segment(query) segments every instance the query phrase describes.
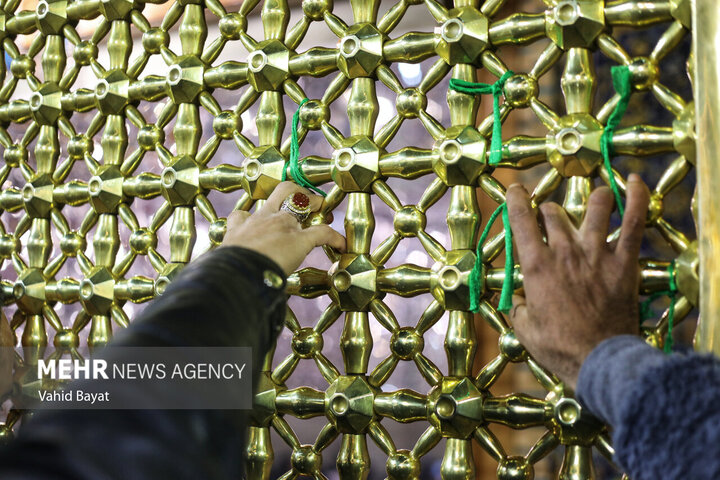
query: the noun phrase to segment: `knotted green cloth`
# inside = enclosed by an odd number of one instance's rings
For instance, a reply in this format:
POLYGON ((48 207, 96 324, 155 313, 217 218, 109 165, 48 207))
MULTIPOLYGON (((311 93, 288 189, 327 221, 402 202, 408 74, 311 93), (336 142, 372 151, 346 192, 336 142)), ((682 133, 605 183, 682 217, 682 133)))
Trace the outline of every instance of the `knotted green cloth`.
POLYGON ((622 202, 620 193, 611 166, 610 159, 614 154, 613 138, 615 131, 627 109, 631 93, 630 72, 628 66, 615 66, 611 68, 611 72, 614 88, 620 98, 609 118, 602 134, 600 145, 603 158, 604 166, 608 174, 610 185, 616 200, 617 207, 621 217, 624 215, 624 208, 622 202))
POLYGON ((491 144, 489 160, 489 164, 493 166, 497 165, 502 159, 502 138, 501 129, 502 125, 500 116, 499 101, 500 97, 503 93, 505 82, 515 73, 509 70, 493 84, 470 82, 454 78, 451 79, 449 85, 450 89, 463 93, 473 95, 491 94, 493 97, 493 131, 491 139, 491 144))
MULTIPOLYGON (((514 290, 514 265, 512 235, 506 204, 502 203, 491 215, 479 240, 476 249, 476 260, 469 277, 470 311, 477 313, 480 308, 480 287, 482 268, 482 246, 487 239, 489 232, 497 217, 501 215, 505 232, 505 274, 498 309, 501 313, 508 313, 512 307, 512 297, 514 290)), ((489 165, 494 166, 500 163, 502 159, 502 124, 499 100, 502 94, 505 83, 514 73, 508 70, 502 77, 492 84, 470 82, 454 78, 450 80, 450 88, 459 92, 474 95, 489 94, 493 95, 493 129, 489 159, 489 165)))
POLYGON ((490 217, 482 233, 477 245, 476 252, 476 260, 469 277, 470 303, 470 310, 475 313, 479 312, 480 292, 480 286, 482 267, 482 246, 487 239, 491 228, 498 216, 502 216, 502 219, 505 232, 505 276, 502 287, 501 294, 498 306, 498 311, 508 314, 512 307, 512 297, 514 290, 514 274, 515 268, 513 256, 513 247, 512 236, 506 203, 503 203, 496 209, 490 217))
POLYGON ((299 164, 299 151, 298 128, 300 107, 309 101, 306 97, 300 103, 292 118, 291 131, 291 140, 289 158, 283 169, 281 180, 284 181, 287 179, 287 168, 289 163, 290 175, 293 181, 299 185, 317 193, 324 197, 327 195, 324 191, 313 185, 305 175, 299 164))

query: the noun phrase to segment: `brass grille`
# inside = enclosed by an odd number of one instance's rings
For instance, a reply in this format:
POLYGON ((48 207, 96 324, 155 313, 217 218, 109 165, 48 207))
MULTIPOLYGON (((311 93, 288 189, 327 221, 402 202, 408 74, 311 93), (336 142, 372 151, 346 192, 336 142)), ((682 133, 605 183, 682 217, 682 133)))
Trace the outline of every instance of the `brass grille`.
MULTIPOLYGON (((634 92, 648 92, 676 119, 669 125, 630 124, 615 132, 616 153, 640 157, 676 154, 654 187, 648 226, 657 230, 678 255, 676 322, 686 316, 697 301, 697 246, 663 217, 663 199, 694 168, 694 107, 660 82, 659 64, 690 31, 690 0, 618 1, 546 0, 544 13, 507 13, 510 0, 458 0, 452 9, 432 0, 401 0, 379 16, 379 0, 351 0, 352 19, 335 16, 332 0, 303 0, 300 20, 290 26, 290 10, 285 0, 247 0, 231 13, 217 0, 171 2, 158 26, 142 15, 144 3, 127 0, 39 1, 34 10, 19 10, 19 0, 5 0, 0 13, 3 49, 10 62, 0 93, 1 184, 18 173, 23 183, 1 191, 0 257, 13 266, 18 278, 2 280, 3 303, 18 305, 12 324, 25 347, 39 348, 50 342, 68 352, 82 341, 96 347, 109 341, 113 326, 127 327, 126 302, 144 302, 159 294, 190 259, 196 240, 196 211, 207 221, 210 244, 220 243, 226 227, 207 195, 244 189, 234 208, 249 210, 268 195, 281 178, 290 147, 283 99, 299 104, 307 96, 297 79, 308 76, 332 78, 323 95, 300 106, 300 146, 309 131, 320 131, 333 152, 329 158, 300 155, 304 174, 329 192, 319 219, 343 215, 349 253, 326 252, 333 266, 327 271, 309 267, 289 277, 289 293, 308 299, 327 294, 332 301, 312 327, 302 327, 290 310, 285 324, 292 333, 291 354, 270 371, 271 351, 258 395, 247 451, 249 478, 268 478, 272 461, 271 428, 292 448, 291 469, 284 477, 319 476, 323 450, 334 441, 341 442, 337 465, 341 478, 365 478, 369 468, 368 438, 386 454, 388 478, 418 478, 421 459, 445 437, 442 478, 474 478, 473 441, 498 462, 497 478, 504 480, 532 479, 533 465, 560 445, 565 452, 560 479, 592 478, 592 447, 609 458, 613 454, 605 429, 586 417, 555 377, 530 359, 491 300, 504 281, 504 270, 492 265, 503 252, 503 233, 493 236, 482 249, 484 272, 480 317, 498 333, 500 354, 475 375, 472 368, 477 346, 468 288, 481 219, 477 196, 480 191, 502 204, 505 190, 487 161, 493 116, 477 120, 480 98, 447 91, 450 124, 444 125, 427 112, 427 94, 447 77, 476 82, 478 69, 500 78, 508 69, 498 52, 546 41, 532 68, 515 74, 507 81, 500 113, 503 120, 520 108, 531 110, 547 131, 547 136, 506 138, 498 171, 539 167, 544 173, 531 195, 537 204, 564 188, 564 208, 579 222, 597 176, 609 183, 600 152, 600 134, 619 96, 595 107, 596 78, 592 56, 597 50, 611 62, 629 67, 634 92), (548 395, 538 399, 522 393, 496 397, 489 392, 504 367, 524 361, 548 395), (524 457, 510 456, 487 426, 493 422, 517 428, 545 426, 547 431, 524 457), (631 57, 612 36, 613 28, 633 27, 638 35, 660 23, 666 27, 648 57, 631 57), (414 327, 402 327, 383 299, 387 294, 410 298, 428 292, 434 297, 414 327), (445 341, 448 370, 443 372, 423 354, 424 337, 446 311, 450 315, 445 341), (427 382, 427 391, 383 391, 383 386, 399 362, 413 362, 427 382), (539 98, 538 80, 563 61, 564 113, 555 112, 539 98), (419 121, 435 141, 432 148, 407 147, 386 151, 404 121, 419 121), (411 450, 398 449, 382 422, 388 418, 400 422, 428 422, 428 427, 411 450), (325 391, 284 386, 301 359, 312 359, 327 383, 325 391), (434 266, 384 266, 406 238, 418 239, 434 266), (450 243, 444 246, 426 231, 426 211, 448 194, 447 226, 450 243), (409 181, 427 175, 433 178, 416 205, 403 204, 386 180, 395 177, 409 181), (375 195, 394 212, 392 234, 371 251, 375 222, 370 196, 375 195), (302 445, 284 417, 327 417, 314 445, 302 445), (390 67, 394 62, 415 63, 435 58, 417 87, 406 88, 390 67), (369 372, 373 321, 391 333, 390 355, 369 372), (424 8, 437 22, 425 31, 392 36, 398 22, 424 8), (376 125, 379 108, 375 87, 380 82, 396 95, 395 114, 385 125, 376 125), (296 51, 314 21, 337 36, 337 43, 296 51), (333 365, 323 353, 324 333, 336 320, 343 323, 342 336, 331 347, 342 352, 343 366, 333 365), (348 137, 330 123, 330 105, 347 92, 348 137), (165 198, 145 225, 132 210, 135 199, 165 198), (243 135, 241 115, 256 105, 257 143, 243 135), (209 166, 222 143, 234 145, 240 154, 231 163, 209 166), (54 309, 62 303, 83 306, 68 328, 54 309), (224 89, 239 92, 235 105, 224 111, 212 92, 224 89), (261 9, 264 38, 247 34, 248 16, 261 9), (160 57, 167 65, 165 76, 143 74, 148 61, 160 57), (158 252, 158 230, 169 223, 170 256, 158 252), (149 122, 137 106, 143 101, 161 104, 156 120, 149 122), (225 49, 247 50, 246 61, 215 61, 225 49), (156 273, 155 278, 133 274, 135 263, 145 256, 156 273), (77 262, 82 276, 58 278, 65 262, 77 262), (143 158, 153 154, 163 165, 159 172, 143 171, 143 158), (87 181, 72 179, 71 171, 80 162, 91 172, 87 181), (79 33, 78 22, 98 18, 91 33, 79 33), (79 74, 90 71, 95 84, 75 86, 79 74), (219 25, 218 38, 208 38, 208 16, 219 25), (204 131, 200 115, 212 115, 212 132, 204 131), (83 111, 92 113, 80 132, 76 120, 83 111), (76 227, 67 220, 68 211, 84 215, 76 227), (180 36, 179 49, 169 48, 172 29, 180 36), (173 121, 174 148, 164 136, 173 121), (128 245, 121 246, 120 230, 130 231, 128 245), (100 45, 107 49, 107 61, 99 60, 100 45), (334 211, 346 199, 346 212, 334 211)), ((669 259, 643 261, 642 293, 667 290, 669 259)), ((661 346, 667 327, 667 311, 657 324, 644 330, 650 342, 661 346)), ((8 437, 21 412, 14 409, 1 431, 8 437)), ((612 171, 622 191, 624 177, 612 171)))

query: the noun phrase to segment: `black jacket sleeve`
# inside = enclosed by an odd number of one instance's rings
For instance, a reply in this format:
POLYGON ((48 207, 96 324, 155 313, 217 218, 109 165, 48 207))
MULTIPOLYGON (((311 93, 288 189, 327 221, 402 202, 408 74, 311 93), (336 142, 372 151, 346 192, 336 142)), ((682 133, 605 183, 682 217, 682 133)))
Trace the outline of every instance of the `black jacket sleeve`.
MULTIPOLYGON (((118 479, 147 480, 164 478, 183 479, 237 479, 241 477, 247 412, 242 410, 181 411, 177 410, 59 411, 40 411, 22 426, 16 439, 0 450, 0 478, 6 480, 85 479, 89 480, 118 479)), ((116 336, 112 344, 130 346, 250 346, 253 352, 253 378, 257 378, 264 357, 282 328, 286 303, 284 274, 277 264, 261 254, 237 247, 223 247, 210 252, 187 266, 162 295, 151 303, 129 328, 116 336)))

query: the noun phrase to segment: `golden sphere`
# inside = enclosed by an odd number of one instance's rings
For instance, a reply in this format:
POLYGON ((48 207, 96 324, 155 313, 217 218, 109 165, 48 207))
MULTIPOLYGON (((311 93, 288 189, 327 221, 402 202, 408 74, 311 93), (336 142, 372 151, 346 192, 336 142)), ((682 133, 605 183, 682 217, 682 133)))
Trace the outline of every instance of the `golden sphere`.
POLYGON ((4 155, 4 159, 7 165, 13 168, 17 168, 22 161, 27 161, 28 157, 28 153, 26 149, 19 145, 12 145, 5 150, 4 155))
POLYGON ((17 78, 26 78, 27 74, 34 71, 35 67, 35 63, 33 59, 26 55, 20 55, 11 61, 10 69, 13 76, 17 78))
POLYGON ((401 359, 406 360, 410 359, 417 353, 421 352, 424 345, 424 341, 414 328, 408 327, 403 327, 394 332, 391 339, 390 346, 392 352, 401 359))
POLYGON ((169 44, 169 37, 166 31, 156 27, 155 28, 151 28, 142 35, 142 43, 143 47, 149 54, 155 54, 160 53, 162 47, 167 47, 169 44))
POLYGON ((511 106, 515 108, 524 108, 529 106, 531 100, 537 96, 538 92, 538 88, 537 81, 533 78, 524 74, 518 74, 510 77, 505 83, 504 90, 505 101, 511 106))
POLYGON ((130 245, 133 253, 141 255, 147 254, 149 248, 155 248, 157 245, 157 236, 149 230, 144 227, 133 232, 130 237, 130 245))
POLYGON ((315 21, 319 21, 322 20, 325 12, 331 12, 333 8, 333 0, 302 0, 302 8, 305 15, 309 18, 315 21))
POLYGON ((147 125, 139 129, 137 136, 138 145, 146 151, 155 149, 156 145, 164 143, 164 131, 154 124, 152 125, 147 125))
POLYGON ((529 464, 525 458, 521 457, 508 457, 500 462, 497 472, 498 480, 532 480, 534 477, 534 468, 529 464))
POLYGON ((58 331, 54 338, 54 346, 58 349, 64 349, 77 348, 79 345, 79 339, 77 334, 71 330, 67 329, 62 330, 58 331))
POLYGON ((86 246, 86 239, 82 236, 75 232, 69 232, 62 237, 60 243, 61 250, 63 254, 67 256, 72 257, 76 256, 78 251, 84 250, 86 246))
POLYGON ((309 130, 317 130, 321 128, 323 122, 329 121, 330 115, 329 108, 324 104, 318 100, 310 100, 300 107, 299 119, 309 130))
POLYGON ((407 88, 398 95, 396 101, 396 107, 398 114, 405 118, 416 118, 421 110, 424 110, 427 106, 427 97, 416 88, 407 88))
POLYGON ((321 351, 323 347, 323 339, 321 335, 316 332, 311 328, 307 327, 308 328, 303 328, 292 338, 292 349, 300 358, 310 358, 321 351))
POLYGON ((6 234, 1 236, 0 237, 0 258, 10 258, 14 252, 20 252, 20 244, 16 238, 11 235, 6 234))
POLYGON ((647 57, 635 57, 628 67, 630 72, 630 79, 633 87, 638 90, 647 90, 657 81, 659 73, 656 65, 647 57))
POLYGON ((83 159, 86 153, 92 153, 94 146, 93 142, 85 135, 74 135, 68 142, 67 149, 69 157, 78 160, 83 159))
POLYGON ((240 116, 234 112, 226 110, 217 115, 213 120, 213 130, 220 138, 227 139, 231 139, 235 131, 242 131, 242 122, 240 116))
POLYGON ((81 41, 75 48, 73 52, 73 57, 75 61, 78 65, 85 66, 90 64, 92 60, 97 58, 98 53, 98 49, 96 45, 88 41, 81 41))
POLYGON ((408 479, 415 479, 420 477, 420 466, 418 460, 414 457, 410 451, 402 449, 388 457, 386 464, 386 469, 389 479, 395 480, 408 479))
POLYGON ((246 18, 238 13, 231 13, 222 17, 219 22, 219 29, 222 36, 229 40, 235 40, 240 38, 240 33, 246 30, 247 24, 246 18))
POLYGON ((662 216, 664 212, 664 207, 662 197, 656 194, 651 195, 646 222, 648 226, 652 224, 658 220, 662 216))
POLYGON ((319 472, 322 461, 321 455, 314 451, 310 445, 302 445, 293 451, 291 458, 291 461, 293 468, 302 474, 309 475, 319 472))
POLYGON ((221 244, 225 235, 227 227, 225 219, 219 219, 211 224, 208 231, 209 237, 212 243, 216 245, 221 244))
POLYGON ((525 349, 519 341, 513 331, 508 331, 499 337, 498 343, 500 351, 506 358, 512 362, 520 362, 527 359, 527 353, 525 349))
POLYGON ((425 228, 426 224, 426 216, 415 207, 413 206, 406 206, 396 212, 393 223, 395 230, 404 237, 409 237, 416 236, 419 231, 425 228))

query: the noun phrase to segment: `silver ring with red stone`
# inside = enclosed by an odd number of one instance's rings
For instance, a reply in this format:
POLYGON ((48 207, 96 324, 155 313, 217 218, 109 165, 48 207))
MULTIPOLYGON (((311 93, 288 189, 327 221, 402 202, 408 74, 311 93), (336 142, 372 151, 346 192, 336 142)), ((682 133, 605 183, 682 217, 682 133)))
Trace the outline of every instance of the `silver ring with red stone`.
POLYGON ((309 216, 311 212, 310 203, 310 198, 305 194, 301 192, 296 192, 296 193, 289 195, 282 203, 280 207, 280 211, 284 211, 292 215, 302 224, 309 216))

